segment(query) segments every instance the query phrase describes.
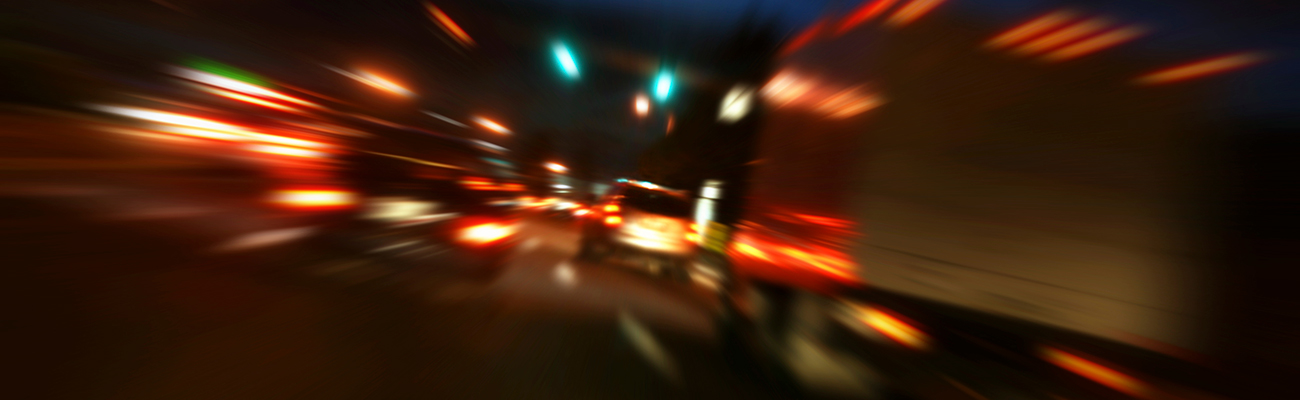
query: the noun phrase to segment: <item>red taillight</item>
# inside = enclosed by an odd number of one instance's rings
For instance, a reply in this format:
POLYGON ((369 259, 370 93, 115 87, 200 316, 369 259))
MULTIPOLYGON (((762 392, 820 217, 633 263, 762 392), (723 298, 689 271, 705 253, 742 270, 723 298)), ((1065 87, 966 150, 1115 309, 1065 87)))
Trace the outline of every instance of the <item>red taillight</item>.
POLYGON ((512 226, 498 223, 486 223, 462 229, 459 233, 458 240, 472 244, 481 245, 492 243, 501 240, 514 234, 516 229, 512 226))
POLYGON ((590 211, 586 208, 581 208, 581 207, 574 210, 573 213, 576 216, 583 216, 589 213, 590 211))
POLYGON ((617 205, 611 204, 609 205, 605 205, 603 209, 604 209, 605 212, 618 212, 621 208, 617 205))
POLYGON ((621 224, 622 220, 621 216, 618 216, 607 216, 603 222, 608 226, 616 226, 621 224))

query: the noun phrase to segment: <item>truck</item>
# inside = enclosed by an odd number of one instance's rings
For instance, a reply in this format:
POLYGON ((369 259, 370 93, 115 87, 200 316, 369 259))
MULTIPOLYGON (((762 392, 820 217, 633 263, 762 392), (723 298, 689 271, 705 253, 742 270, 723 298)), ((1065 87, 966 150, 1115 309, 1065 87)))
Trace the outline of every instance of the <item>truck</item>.
MULTIPOLYGON (((1081 37, 1060 36, 1106 17, 1065 11, 1026 16, 1012 26, 999 26, 956 12, 903 12, 912 2, 869 1, 852 13, 827 17, 785 43, 768 80, 760 83, 762 122, 744 194, 744 207, 725 251, 731 281, 724 294, 724 333, 751 354, 755 347, 782 374, 803 387, 880 387, 915 398, 969 397, 1144 398, 1217 398, 1264 390, 1294 362, 1263 360, 1259 348, 1294 349, 1262 328, 1260 308, 1292 304, 1273 294, 1251 296, 1241 288, 1264 287, 1270 273, 1262 264, 1247 265, 1239 244, 1258 234, 1241 216, 1239 202, 1269 196, 1240 194, 1252 150, 1236 145, 1237 120, 1221 111, 1231 81, 1215 75, 1178 76, 1181 54, 1140 55, 1122 45, 1141 40, 1135 28, 1115 24, 1081 37), (846 383, 820 383, 833 371, 858 370, 846 383), (836 366, 817 371, 806 351, 820 352, 823 364, 836 366)), ((1276 268, 1288 262, 1255 253, 1254 259, 1276 268)))

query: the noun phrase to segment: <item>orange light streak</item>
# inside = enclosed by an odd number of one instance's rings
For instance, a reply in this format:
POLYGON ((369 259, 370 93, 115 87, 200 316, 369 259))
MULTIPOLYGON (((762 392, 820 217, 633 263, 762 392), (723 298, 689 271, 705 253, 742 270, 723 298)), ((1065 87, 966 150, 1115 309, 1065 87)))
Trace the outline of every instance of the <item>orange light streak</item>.
POLYGON ((1062 368, 1116 390, 1140 398, 1147 398, 1150 392, 1150 388, 1142 382, 1134 378, 1078 356, 1051 347, 1041 346, 1040 353, 1042 358, 1062 368))
POLYGON ((1032 55, 1050 50, 1095 33, 1108 26, 1109 22, 1099 18, 1092 18, 1066 27, 1029 42, 1013 50, 1013 53, 1019 55, 1032 55))
POLYGON ((1132 81, 1136 84, 1143 85, 1151 85, 1172 83, 1232 71, 1263 62, 1268 58, 1263 54, 1258 52, 1246 52, 1217 57, 1161 70, 1140 76, 1132 81))
POLYGON ((1068 21, 1074 17, 1074 13, 1069 11, 1061 10, 1040 17, 1015 27, 985 42, 984 47, 991 49, 997 49, 1017 44, 1033 38, 1068 21))
POLYGON ((886 22, 887 25, 895 28, 904 26, 913 22, 929 12, 943 2, 943 0, 913 0, 899 8, 886 22))
POLYGON ((900 344, 916 350, 926 350, 929 346, 928 335, 912 326, 889 314, 873 307, 855 306, 858 312, 858 318, 861 322, 900 344))
POLYGON ((300 111, 291 107, 279 104, 226 90, 208 87, 202 87, 203 90, 223 97, 269 108, 285 111, 294 112, 300 111))
POLYGON ((737 242, 732 246, 740 253, 767 261, 772 261, 770 257, 766 253, 759 249, 751 245, 745 243, 741 243, 737 242))
POLYGON ((1043 56, 1044 61, 1057 62, 1064 61, 1082 56, 1127 42, 1141 36, 1148 31, 1142 27, 1129 26, 1112 30, 1058 49, 1043 56))
POLYGON ((476 44, 472 38, 457 24, 441 10, 437 7, 430 3, 425 3, 427 9, 440 27, 447 33, 452 36, 463 45, 470 48, 476 44))

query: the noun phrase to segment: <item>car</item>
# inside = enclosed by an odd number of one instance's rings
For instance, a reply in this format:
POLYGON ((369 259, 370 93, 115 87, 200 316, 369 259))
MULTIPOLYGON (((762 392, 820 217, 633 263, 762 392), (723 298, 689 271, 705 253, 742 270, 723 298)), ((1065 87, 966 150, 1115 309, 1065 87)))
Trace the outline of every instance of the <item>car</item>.
POLYGON ((518 228, 521 218, 513 203, 506 201, 515 195, 474 184, 486 178, 462 173, 435 177, 428 173, 414 173, 425 167, 400 158, 363 154, 350 160, 358 207, 344 215, 345 220, 333 231, 333 246, 338 250, 371 258, 383 259, 385 264, 401 269, 422 268, 438 268, 435 272, 469 278, 492 279, 499 275, 518 240, 518 228))
POLYGON ((688 279, 687 266, 697 253, 698 227, 691 219, 691 200, 686 194, 651 184, 629 182, 615 185, 605 197, 595 203, 583 217, 583 233, 578 257, 586 261, 601 262, 614 255, 622 260, 636 258, 650 273, 684 280, 688 279))

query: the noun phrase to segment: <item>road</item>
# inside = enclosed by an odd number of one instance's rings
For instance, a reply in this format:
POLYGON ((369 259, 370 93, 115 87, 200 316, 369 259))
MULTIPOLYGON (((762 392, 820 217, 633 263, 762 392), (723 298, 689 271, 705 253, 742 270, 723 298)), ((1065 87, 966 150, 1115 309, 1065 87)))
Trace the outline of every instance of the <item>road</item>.
POLYGON ((577 234, 572 224, 534 219, 527 221, 517 252, 500 278, 490 282, 468 281, 427 273, 441 267, 435 259, 399 275, 381 262, 356 262, 334 257, 302 264, 303 254, 318 251, 299 238, 313 231, 283 226, 255 210, 187 203, 178 197, 62 179, 59 184, 14 184, 5 196, 4 249, 13 267, 6 287, 8 315, 17 316, 6 329, 10 343, 23 343, 6 356, 24 366, 14 378, 22 398, 159 399, 544 398, 770 397, 772 391, 742 365, 721 356, 709 317, 710 305, 694 286, 653 279, 615 266, 572 262, 577 234), (146 199, 164 205, 113 210, 110 204, 138 204, 146 199), (90 209, 68 204, 95 204, 90 209))

